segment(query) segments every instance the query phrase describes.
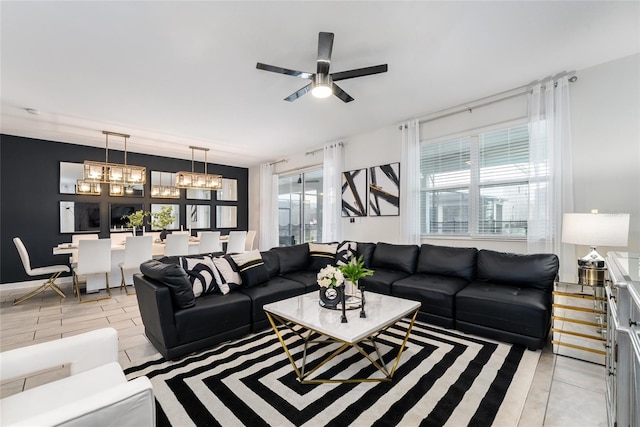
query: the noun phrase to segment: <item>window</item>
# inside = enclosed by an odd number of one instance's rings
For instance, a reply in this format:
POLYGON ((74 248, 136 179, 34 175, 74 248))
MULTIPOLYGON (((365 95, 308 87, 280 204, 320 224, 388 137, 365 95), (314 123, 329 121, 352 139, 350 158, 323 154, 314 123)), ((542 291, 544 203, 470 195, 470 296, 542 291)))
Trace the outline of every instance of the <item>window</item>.
POLYGON ((279 212, 279 246, 288 246, 308 242, 322 242, 322 206, 323 172, 323 169, 279 177, 279 192, 278 196, 279 212))
POLYGON ((529 197, 529 145, 528 128, 525 124, 510 127, 476 132, 438 142, 423 142, 421 149, 421 231, 423 235, 475 236, 482 237, 492 236, 526 238, 529 197))

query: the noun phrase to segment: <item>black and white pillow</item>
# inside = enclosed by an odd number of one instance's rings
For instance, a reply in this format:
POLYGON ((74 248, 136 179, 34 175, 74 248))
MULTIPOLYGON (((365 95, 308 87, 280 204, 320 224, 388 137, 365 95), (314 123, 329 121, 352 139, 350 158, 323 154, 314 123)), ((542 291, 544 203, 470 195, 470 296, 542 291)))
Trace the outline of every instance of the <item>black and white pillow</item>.
POLYGON ((215 277, 217 273, 216 268, 210 257, 193 258, 195 257, 180 257, 180 264, 187 274, 190 282, 192 286, 195 297, 214 292, 217 288, 215 277))
POLYGON ((220 282, 218 286, 222 294, 226 295, 232 290, 238 287, 242 284, 242 279, 239 273, 235 271, 231 261, 224 256, 212 258, 214 264, 220 274, 220 282))
POLYGON ((340 266, 341 265, 345 265, 349 263, 352 258, 356 256, 357 252, 357 243, 352 241, 344 241, 338 245, 335 257, 336 261, 336 265, 340 266))
POLYGON ((248 288, 268 281, 269 279, 268 273, 259 250, 254 250, 246 252, 230 255, 236 265, 241 276, 243 285, 248 288))
POLYGON ((317 271, 335 262, 338 244, 329 244, 313 243, 309 243, 309 252, 310 258, 309 269, 317 271))

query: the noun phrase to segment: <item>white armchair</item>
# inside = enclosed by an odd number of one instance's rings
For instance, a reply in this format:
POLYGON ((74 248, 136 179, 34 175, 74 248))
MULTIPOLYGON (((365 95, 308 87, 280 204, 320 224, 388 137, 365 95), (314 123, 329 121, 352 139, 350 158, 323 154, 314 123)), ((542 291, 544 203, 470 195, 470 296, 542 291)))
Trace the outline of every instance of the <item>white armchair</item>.
POLYGON ((136 426, 155 426, 155 402, 152 387, 148 378, 142 376, 128 382, 118 362, 118 335, 114 328, 105 328, 70 337, 0 353, 0 381, 24 378, 44 370, 69 365, 70 376, 0 399, 0 425, 5 426, 136 426))

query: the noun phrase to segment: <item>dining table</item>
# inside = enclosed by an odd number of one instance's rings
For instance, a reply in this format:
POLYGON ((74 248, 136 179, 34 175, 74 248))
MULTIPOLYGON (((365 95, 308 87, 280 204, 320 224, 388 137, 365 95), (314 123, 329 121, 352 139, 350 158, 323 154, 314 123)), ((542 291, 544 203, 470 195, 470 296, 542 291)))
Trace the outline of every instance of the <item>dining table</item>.
MULTIPOLYGON (((111 289, 120 286, 121 278, 121 272, 119 266, 120 263, 124 262, 126 242, 126 239, 112 239, 111 246, 111 270, 109 274, 109 285, 111 289)), ((69 256, 69 263, 73 264, 77 261, 78 248, 77 244, 69 243, 60 243, 52 248, 53 255, 65 255, 69 256)), ((89 275, 87 278, 87 293, 96 292, 105 288, 104 276, 100 275, 89 275)), ((152 249, 152 254, 153 258, 160 258, 164 256, 165 242, 158 239, 153 242, 152 249)), ((189 239, 189 255, 200 253, 199 246, 199 239, 192 235, 189 239)), ((221 243, 226 243, 228 240, 228 236, 220 236, 221 243)))

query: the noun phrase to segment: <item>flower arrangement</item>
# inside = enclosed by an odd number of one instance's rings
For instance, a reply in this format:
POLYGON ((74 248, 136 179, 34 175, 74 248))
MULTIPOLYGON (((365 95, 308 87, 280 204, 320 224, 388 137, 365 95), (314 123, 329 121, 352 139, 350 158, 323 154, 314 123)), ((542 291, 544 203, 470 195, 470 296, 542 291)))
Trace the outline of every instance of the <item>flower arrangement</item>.
POLYGON ((321 287, 332 288, 341 287, 344 283, 344 277, 342 271, 338 268, 331 265, 327 265, 327 266, 321 269, 317 275, 317 282, 321 287))
POLYGON ((350 281, 356 286, 358 285, 358 281, 360 278, 373 275, 374 271, 370 269, 364 267, 364 263, 362 255, 356 259, 355 256, 352 256, 349 262, 345 265, 338 267, 344 277, 350 281))

